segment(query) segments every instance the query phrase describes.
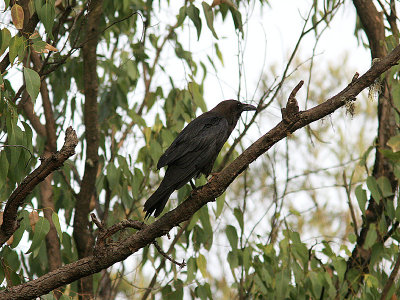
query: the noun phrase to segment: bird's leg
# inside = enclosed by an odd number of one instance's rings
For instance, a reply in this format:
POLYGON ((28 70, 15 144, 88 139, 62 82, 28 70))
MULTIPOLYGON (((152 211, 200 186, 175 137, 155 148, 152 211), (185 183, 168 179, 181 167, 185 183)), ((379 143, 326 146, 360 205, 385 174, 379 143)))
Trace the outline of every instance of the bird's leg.
POLYGON ((189 180, 191 186, 193 190, 196 190, 197 188, 194 183, 192 178, 190 181, 189 180))

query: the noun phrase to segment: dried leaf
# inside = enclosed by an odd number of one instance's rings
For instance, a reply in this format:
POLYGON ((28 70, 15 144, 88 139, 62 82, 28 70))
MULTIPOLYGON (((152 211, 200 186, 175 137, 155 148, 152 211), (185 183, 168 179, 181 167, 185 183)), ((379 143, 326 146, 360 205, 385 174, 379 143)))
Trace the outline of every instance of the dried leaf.
POLYGON ((14 4, 11 9, 11 13, 12 21, 16 28, 19 30, 23 28, 24 18, 24 13, 23 9, 20 5, 16 4, 14 4))
POLYGON ((40 37, 38 31, 35 30, 29 37, 29 39, 41 38, 40 37))
POLYGON ((235 4, 232 1, 228 0, 214 0, 211 5, 211 7, 215 7, 215 6, 223 4, 227 4, 229 6, 233 8, 236 8, 235 4))
POLYGON ((14 240, 14 236, 13 235, 7 240, 6 244, 9 246, 11 246, 14 240))
POLYGON ((211 5, 211 7, 214 7, 221 4, 223 2, 220 0, 214 0, 211 5))
POLYGON ((35 226, 36 224, 39 220, 39 216, 38 212, 34 210, 35 211, 33 211, 29 214, 29 218, 30 224, 32 228, 32 232, 33 231, 35 230, 35 226))
POLYGON ((48 43, 45 47, 45 49, 50 50, 48 51, 58 52, 58 49, 53 46, 49 44, 48 43))

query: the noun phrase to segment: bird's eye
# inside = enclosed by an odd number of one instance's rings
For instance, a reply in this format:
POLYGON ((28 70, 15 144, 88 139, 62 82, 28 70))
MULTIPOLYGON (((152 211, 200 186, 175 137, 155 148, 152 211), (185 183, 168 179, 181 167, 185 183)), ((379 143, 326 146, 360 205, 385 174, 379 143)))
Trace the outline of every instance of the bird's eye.
POLYGON ((238 103, 237 104, 237 108, 240 109, 241 109, 242 105, 240 102, 238 103))

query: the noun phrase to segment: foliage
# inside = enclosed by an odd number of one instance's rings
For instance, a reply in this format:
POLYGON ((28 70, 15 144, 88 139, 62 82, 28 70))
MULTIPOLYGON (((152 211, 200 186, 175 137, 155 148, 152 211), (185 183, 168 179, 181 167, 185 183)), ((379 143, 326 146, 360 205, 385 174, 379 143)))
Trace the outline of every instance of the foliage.
MULTIPOLYGON (((145 248, 134 258, 93 277, 93 294, 99 298, 107 297, 145 298, 151 293, 163 299, 201 298, 205 299, 238 297, 260 299, 331 299, 351 296, 362 299, 376 299, 388 285, 390 274, 398 260, 400 209, 389 178, 370 176, 373 162, 370 130, 364 130, 376 117, 375 102, 363 102, 355 117, 361 126, 348 132, 345 126, 332 133, 331 124, 350 116, 343 110, 330 121, 310 127, 300 134, 288 137, 284 148, 274 148, 233 184, 228 192, 217 199, 215 205, 204 206, 186 223, 171 233, 171 240, 160 238, 158 243, 166 253, 161 253, 151 246, 145 248), (379 222, 369 224, 363 251, 371 253, 368 273, 347 266, 359 237, 356 225, 369 218, 368 202, 370 198, 384 206, 379 222), (332 213, 331 201, 354 202, 355 197, 358 204, 354 219, 344 204, 332 213), (321 167, 320 162, 329 154, 337 164, 337 168, 321 167), (318 192, 317 188, 329 180, 333 193, 318 192), (165 259, 166 254, 172 259, 187 261, 183 269, 165 259), (307 200, 299 204, 299 196, 307 200)), ((223 35, 217 25, 231 26, 231 35, 243 41, 246 23, 242 12, 257 1, 183 1, 178 4, 170 2, 103 0, 96 57, 98 82, 98 117, 95 121, 99 134, 98 167, 88 210, 93 211, 108 227, 124 219, 143 220, 142 204, 159 184, 162 173, 156 171, 157 160, 186 124, 207 107, 204 97, 207 75, 229 62, 219 49, 223 35), (200 59, 184 38, 188 28, 193 28, 198 41, 208 33, 218 62, 209 54, 200 59)), ((95 165, 86 152, 91 138, 83 125, 88 114, 84 105, 87 95, 85 59, 81 49, 89 42, 86 33, 90 1, 35 0, 16 2, 5 1, 5 21, 0 36, 1 73, 0 78, 0 140, 4 146, 0 152, 0 192, 3 209, 9 196, 27 175, 40 164, 40 157, 53 151, 52 139, 61 137, 70 124, 77 130, 80 142, 76 154, 59 170, 52 174, 50 190, 44 185, 38 187, 28 196, 18 214, 20 226, 1 250, 0 279, 2 289, 38 278, 51 271, 50 231, 55 230, 62 265, 79 260, 78 247, 90 241, 73 238, 77 229, 74 220, 84 175, 88 166, 95 165), (39 22, 30 33, 27 20, 39 22), (44 205, 46 196, 53 203, 53 207, 44 205)), ((272 104, 282 106, 297 77, 310 76, 300 60, 288 61, 288 67, 296 64, 297 74, 274 74, 274 67, 264 79, 265 92, 258 101, 265 111, 272 104), (277 84, 275 77, 283 78, 277 84)), ((309 83, 305 107, 321 103, 337 86, 345 86, 349 80, 341 65, 331 68, 332 74, 312 77, 309 83)), ((318 39, 343 3, 339 1, 325 1, 326 7, 320 8, 316 1, 305 22, 313 29, 301 34, 313 34, 318 39)), ((241 137, 225 145, 216 163, 215 170, 225 167, 248 144, 241 137)), ((390 162, 397 182, 400 177, 399 136, 394 136, 381 152, 390 162)), ((70 298, 83 293, 79 283, 75 282, 45 297, 70 298)), ((185 200, 192 190, 186 185, 174 195, 165 209, 170 210, 185 200)), ((390 74, 394 105, 398 107, 398 67, 393 67, 390 74)), ((115 233, 111 241, 118 242, 135 231, 127 230, 115 233)), ((387 299, 400 288, 398 282, 392 283, 387 294, 387 299)), ((98 228, 90 222, 88 230, 92 236, 97 237, 98 228)), ((388 48, 394 48, 398 41, 390 35, 387 39, 388 48)), ((195 183, 202 186, 207 180, 199 177, 195 183)))

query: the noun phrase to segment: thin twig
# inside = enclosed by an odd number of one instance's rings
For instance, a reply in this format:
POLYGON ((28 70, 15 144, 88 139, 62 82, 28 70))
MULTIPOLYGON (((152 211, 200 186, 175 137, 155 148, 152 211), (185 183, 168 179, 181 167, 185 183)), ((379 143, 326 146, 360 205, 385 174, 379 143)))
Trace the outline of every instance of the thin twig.
POLYGON ((400 265, 400 254, 399 254, 396 261, 395 265, 390 275, 388 280, 385 285, 383 291, 382 290, 381 300, 385 300, 387 295, 393 284, 398 272, 400 265))
POLYGON ((165 253, 159 245, 157 241, 153 241, 153 244, 160 254, 166 259, 177 265, 181 268, 185 267, 186 265, 185 260, 182 261, 182 263, 180 263, 173 259, 172 257, 165 253))
POLYGON ((344 170, 343 175, 343 185, 345 189, 347 195, 348 203, 352 220, 353 222, 353 226, 355 235, 358 236, 358 227, 356 218, 353 205, 352 204, 351 197, 351 193, 350 189, 351 181, 349 185, 347 183, 346 174, 344 170))

